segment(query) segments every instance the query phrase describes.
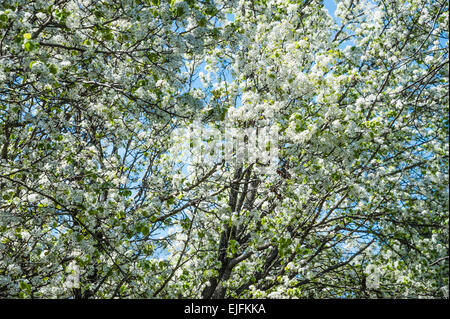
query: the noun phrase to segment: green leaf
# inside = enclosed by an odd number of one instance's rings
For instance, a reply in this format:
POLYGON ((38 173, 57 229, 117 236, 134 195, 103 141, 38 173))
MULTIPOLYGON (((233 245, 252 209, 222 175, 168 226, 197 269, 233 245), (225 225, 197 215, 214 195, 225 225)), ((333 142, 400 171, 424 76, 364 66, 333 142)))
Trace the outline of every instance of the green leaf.
POLYGON ((177 17, 181 17, 184 13, 184 11, 183 7, 178 7, 176 10, 176 15, 177 17))
POLYGON ((198 21, 198 25, 201 27, 202 27, 206 26, 207 22, 207 20, 203 17, 198 21))
POLYGON ((26 42, 24 45, 25 52, 26 51, 32 51, 33 47, 33 44, 30 42, 26 42))
POLYGON ((113 39, 114 37, 112 33, 108 30, 108 32, 106 32, 104 36, 105 36, 105 39, 109 41, 113 39))
POLYGON ((49 68, 50 73, 55 74, 57 73, 57 69, 54 65, 50 65, 49 68))

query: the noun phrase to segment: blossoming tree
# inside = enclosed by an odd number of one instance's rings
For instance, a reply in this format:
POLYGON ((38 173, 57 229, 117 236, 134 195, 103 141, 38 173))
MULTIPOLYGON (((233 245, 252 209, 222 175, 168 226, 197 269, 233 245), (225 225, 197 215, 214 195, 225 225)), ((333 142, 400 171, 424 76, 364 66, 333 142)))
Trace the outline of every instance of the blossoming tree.
POLYGON ((0 297, 75 298, 345 298, 448 297, 448 128, 448 3, 444 1, 338 1, 332 15, 320 0, 232 0, 175 1, 5 0, 0 5, 0 297))

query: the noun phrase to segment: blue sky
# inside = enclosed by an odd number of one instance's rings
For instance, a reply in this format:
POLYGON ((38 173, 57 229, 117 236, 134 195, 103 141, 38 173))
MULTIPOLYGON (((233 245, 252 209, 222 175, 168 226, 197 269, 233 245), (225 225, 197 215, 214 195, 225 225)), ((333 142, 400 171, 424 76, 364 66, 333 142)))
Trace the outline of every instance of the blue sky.
POLYGON ((329 12, 332 17, 335 18, 334 13, 336 9, 336 4, 334 0, 324 0, 324 2, 323 2, 325 7, 329 12))

